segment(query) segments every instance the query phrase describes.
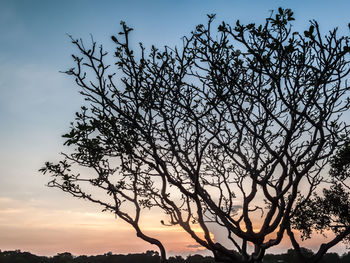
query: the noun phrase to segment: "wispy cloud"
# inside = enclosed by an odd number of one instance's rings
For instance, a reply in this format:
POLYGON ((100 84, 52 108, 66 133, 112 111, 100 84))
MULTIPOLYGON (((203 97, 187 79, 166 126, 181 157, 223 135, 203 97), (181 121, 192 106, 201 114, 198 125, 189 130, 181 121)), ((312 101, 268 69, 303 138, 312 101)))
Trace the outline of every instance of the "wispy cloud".
POLYGON ((202 246, 198 244, 190 244, 186 246, 189 248, 202 248, 202 246))

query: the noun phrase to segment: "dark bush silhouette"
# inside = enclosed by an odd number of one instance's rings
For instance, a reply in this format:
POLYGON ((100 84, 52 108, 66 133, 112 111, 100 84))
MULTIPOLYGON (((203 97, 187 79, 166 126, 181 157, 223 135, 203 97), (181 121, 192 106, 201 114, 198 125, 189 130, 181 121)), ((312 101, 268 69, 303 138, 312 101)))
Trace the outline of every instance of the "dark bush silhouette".
POLYGON ((6 251, 0 252, 0 263, 46 263, 53 262, 49 259, 45 257, 40 257, 32 254, 28 252, 21 252, 20 250, 16 250, 14 251, 6 251))
MULTIPOLYGON (((17 250, 15 251, 8 251, 0 252, 0 263, 35 263, 63 263, 67 262, 80 263, 144 263, 142 262, 152 263, 159 262, 159 255, 155 254, 143 253, 139 254, 117 255, 112 253, 108 254, 92 256, 86 256, 84 255, 76 257, 73 256, 69 253, 60 253, 52 257, 47 257, 37 256, 27 252, 22 252, 17 250)), ((213 263, 216 261, 213 257, 198 255, 190 255, 185 259, 180 256, 175 256, 169 257, 168 262, 171 263, 213 263)), ((293 250, 288 250, 288 253, 276 255, 274 254, 266 254, 264 258, 264 263, 277 263, 275 262, 294 263, 299 261, 293 250)), ((341 256, 335 253, 327 253, 320 262, 325 263, 350 263, 350 254, 348 253, 341 256)))

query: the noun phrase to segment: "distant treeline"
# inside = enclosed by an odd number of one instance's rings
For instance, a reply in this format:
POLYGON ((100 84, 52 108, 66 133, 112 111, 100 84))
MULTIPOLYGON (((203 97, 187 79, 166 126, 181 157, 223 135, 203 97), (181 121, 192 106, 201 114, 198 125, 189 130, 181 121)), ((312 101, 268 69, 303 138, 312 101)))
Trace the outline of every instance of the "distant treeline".
MULTIPOLYGON (((0 251, 0 263, 141 263, 159 263, 159 256, 158 252, 152 251, 148 251, 144 253, 123 255, 124 254, 113 254, 110 252, 103 255, 89 256, 75 256, 68 252, 60 253, 53 257, 37 256, 28 252, 21 252, 20 250, 10 251, 0 251)), ((181 256, 173 256, 168 259, 168 263, 215 263, 214 258, 209 256, 195 255, 190 255, 185 258, 181 256)), ((282 262, 287 263, 292 263, 297 262, 294 252, 291 248, 290 250, 283 254, 267 254, 264 258, 264 263, 278 263, 282 262)), ((341 256, 336 253, 327 253, 320 263, 350 263, 350 252, 348 252, 341 256)), ((309 250, 305 250, 305 253, 313 253, 309 250)))

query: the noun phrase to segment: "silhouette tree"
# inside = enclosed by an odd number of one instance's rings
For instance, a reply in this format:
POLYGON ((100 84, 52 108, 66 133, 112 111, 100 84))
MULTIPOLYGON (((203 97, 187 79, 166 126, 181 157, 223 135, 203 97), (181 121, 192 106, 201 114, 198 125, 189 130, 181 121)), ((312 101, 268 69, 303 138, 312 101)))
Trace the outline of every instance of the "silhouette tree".
POLYGON ((52 261, 58 263, 73 263, 73 260, 74 258, 72 254, 68 252, 63 252, 65 253, 59 253, 52 258, 52 261))
POLYGON ((217 27, 218 31, 213 33, 215 15, 208 15, 208 25, 198 25, 188 37, 183 37, 183 47, 157 49, 153 45, 149 52, 141 43, 137 53, 130 47, 129 36, 132 29, 122 22, 122 32, 111 38, 116 45, 114 69, 105 62, 107 53, 93 41, 88 49, 81 40, 71 39, 81 54, 72 56, 77 66, 65 72, 74 77, 87 103, 76 116, 69 133, 65 135, 67 145, 73 148, 58 164, 47 162, 40 172, 52 174, 53 179, 49 184, 73 195, 99 204, 133 226, 140 238, 158 246, 162 261, 166 260, 165 250, 161 242, 144 234, 139 225, 142 209, 162 208, 167 219, 164 225, 180 225, 198 244, 213 252, 216 262, 260 262, 268 248, 279 244, 286 233, 304 262, 317 262, 328 249, 349 236, 349 220, 343 221, 334 238, 322 245, 316 253, 305 257, 296 237, 300 229, 307 239, 314 230, 333 229, 333 216, 343 218, 336 201, 329 201, 328 197, 343 198, 339 205, 349 208, 349 186, 345 180, 342 185, 333 183, 337 176, 325 174, 326 165, 336 149, 342 146, 349 135, 349 125, 342 121, 342 114, 349 109, 350 100, 345 98, 349 88, 345 80, 349 73, 349 37, 337 37, 337 28, 323 36, 315 20, 304 33, 292 32, 293 11, 281 8, 267 18, 264 25, 242 25, 238 20, 234 27, 224 22, 217 27), (322 215, 322 224, 313 216, 306 218, 304 214, 317 198, 333 204, 322 215), (227 236, 210 235, 214 228, 226 231, 227 236), (199 227, 203 234, 196 231, 199 227))
POLYGON ((0 262, 3 263, 49 263, 50 261, 47 257, 39 256, 34 255, 28 252, 21 252, 20 250, 10 251, 3 251, 3 253, 0 249, 0 262))
MULTIPOLYGON (((67 252, 51 257, 37 256, 27 252, 22 252, 18 251, 8 251, 0 252, 0 263, 11 263, 31 262, 36 263, 62 263, 66 262, 83 263, 124 263, 143 262, 152 263, 159 262, 159 255, 156 253, 126 254, 128 255, 107 253, 103 255, 88 256, 82 255, 84 256, 73 257, 67 252)), ((290 249, 286 254, 266 254, 264 258, 264 263, 274 263, 278 262, 291 263, 299 262, 296 254, 294 250, 290 249)), ((168 260, 169 263, 194 263, 198 262, 203 263, 211 263, 215 262, 213 257, 197 255, 190 255, 185 259, 180 256, 171 256, 168 260)), ((326 253, 320 262, 321 263, 330 263, 328 262, 337 263, 348 263, 350 258, 350 254, 348 253, 340 257, 335 253, 326 253)), ((313 255, 312 251, 306 249, 302 249, 302 253, 306 255, 313 255)))
POLYGON ((350 252, 346 252, 348 253, 343 254, 341 258, 341 261, 339 262, 343 263, 350 262, 350 252))
MULTIPOLYGON (((330 187, 323 189, 323 196, 321 196, 314 192, 312 197, 304 198, 299 198, 295 211, 295 215, 292 220, 293 226, 302 232, 302 238, 310 238, 313 231, 319 232, 324 234, 326 230, 335 233, 335 238, 329 243, 322 244, 318 252, 315 256, 315 261, 321 259, 327 250, 335 244, 342 240, 348 244, 350 240, 350 186, 349 182, 350 176, 350 141, 347 139, 344 144, 330 161, 331 165, 329 183, 330 187)), ((293 233, 289 231, 292 243, 298 255, 300 260, 306 261, 304 256, 301 252, 300 248, 294 237, 293 233)), ((328 262, 325 259, 320 262, 328 262)), ((335 255, 327 255, 330 257, 335 255)))

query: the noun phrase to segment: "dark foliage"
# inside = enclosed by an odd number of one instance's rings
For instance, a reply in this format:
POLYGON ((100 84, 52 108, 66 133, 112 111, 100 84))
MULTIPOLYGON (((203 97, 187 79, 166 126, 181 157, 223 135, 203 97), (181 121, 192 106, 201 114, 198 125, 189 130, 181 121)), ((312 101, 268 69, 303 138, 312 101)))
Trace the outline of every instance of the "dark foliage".
MULTIPOLYGON (((18 250, 13 251, 0 251, 0 263, 159 263, 159 256, 157 252, 151 251, 147 251, 146 253, 122 255, 107 253, 103 255, 91 256, 74 256, 68 252, 60 253, 53 257, 36 256, 28 252, 22 252, 18 250)), ((173 256, 168 258, 168 263, 216 263, 213 257, 197 255, 191 255, 186 258, 179 256, 173 256)), ((276 262, 293 263, 298 262, 297 257, 293 250, 288 250, 288 252, 284 254, 267 254, 264 258, 264 263, 278 263, 276 262)), ((342 257, 335 253, 327 253, 320 262, 323 263, 350 263, 350 253, 344 254, 342 257)), ((309 254, 313 252, 308 251, 309 254)))
POLYGON ((34 255, 28 252, 21 252, 20 250, 17 250, 13 251, 6 251, 0 252, 0 262, 3 263, 46 263, 53 262, 48 258, 34 255))

